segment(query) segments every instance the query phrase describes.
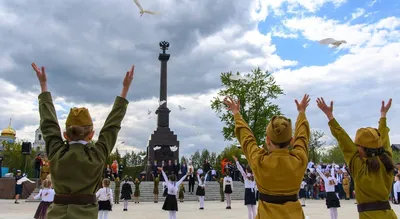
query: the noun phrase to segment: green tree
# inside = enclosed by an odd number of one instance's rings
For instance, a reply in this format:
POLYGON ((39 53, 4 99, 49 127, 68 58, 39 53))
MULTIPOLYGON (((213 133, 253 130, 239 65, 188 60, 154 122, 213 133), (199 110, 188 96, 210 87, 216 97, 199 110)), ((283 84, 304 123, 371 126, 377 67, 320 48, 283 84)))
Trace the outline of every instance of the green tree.
POLYGON ((212 152, 210 156, 209 161, 210 165, 215 169, 215 167, 218 162, 217 161, 217 156, 215 152, 212 152))
POLYGON ((181 164, 186 163, 188 163, 188 159, 184 156, 182 156, 180 162, 181 164))
POLYGON ((194 166, 194 169, 202 168, 201 155, 198 149, 191 157, 193 168, 194 166))
POLYGON ((33 148, 30 155, 23 155, 22 152, 22 141, 15 141, 14 143, 10 143, 5 141, 3 141, 4 150, 1 152, 4 157, 3 164, 1 164, 5 167, 8 167, 10 172, 15 172, 16 170, 20 170, 28 174, 28 178, 30 175, 30 177, 34 176, 34 161, 37 154, 37 150, 33 148))
POLYGON ((345 163, 344 156, 338 145, 335 145, 327 150, 321 157, 321 161, 325 163, 333 163, 333 162, 337 164, 343 164, 345 163))
POLYGON ((393 149, 393 156, 392 157, 394 164, 396 164, 400 162, 400 151, 394 151, 393 149))
POLYGON ((207 160, 209 161, 210 159, 210 153, 207 149, 203 149, 202 151, 200 160, 202 164, 207 160))
MULTIPOLYGON (((225 96, 230 96, 239 100, 240 100, 241 107, 240 112, 243 118, 249 125, 257 141, 258 146, 265 141, 265 129, 271 117, 275 115, 280 115, 281 113, 278 105, 270 102, 284 93, 280 86, 276 84, 274 77, 268 72, 263 72, 259 67, 246 75, 247 77, 251 78, 251 82, 244 80, 232 80, 231 77, 233 74, 232 72, 222 73, 220 77, 223 87, 218 93, 217 97, 214 97, 211 103, 211 107, 216 113, 225 125, 222 130, 223 135, 225 140, 230 141, 236 138, 234 135, 234 125, 233 115, 227 111, 223 100, 225 96)), ((239 71, 235 74, 238 75, 239 71)))
MULTIPOLYGON (((248 163, 246 159, 242 158, 243 153, 242 150, 235 145, 231 145, 226 147, 225 147, 223 151, 220 153, 219 158, 219 163, 218 165, 220 166, 220 161, 222 161, 225 157, 233 162, 233 156, 237 157, 239 162, 243 165, 245 165, 248 163)), ((220 170, 221 167, 219 167, 220 170)))
POLYGON ((314 161, 312 162, 316 163, 320 161, 320 155, 321 157, 320 151, 321 147, 325 145, 327 143, 321 140, 321 138, 325 135, 323 131, 312 129, 311 132, 310 138, 308 151, 309 155, 309 160, 314 161))

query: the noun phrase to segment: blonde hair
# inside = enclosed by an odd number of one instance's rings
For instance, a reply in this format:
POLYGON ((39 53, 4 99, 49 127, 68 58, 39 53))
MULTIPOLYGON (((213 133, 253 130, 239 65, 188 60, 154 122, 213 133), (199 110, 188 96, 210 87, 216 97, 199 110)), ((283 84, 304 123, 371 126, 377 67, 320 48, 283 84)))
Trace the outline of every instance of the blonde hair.
POLYGON ((42 188, 50 188, 51 186, 51 181, 48 179, 46 179, 42 181, 42 188))
POLYGON ((85 126, 80 126, 72 125, 66 127, 66 134, 70 141, 75 141, 84 140, 93 130, 93 125, 85 126))

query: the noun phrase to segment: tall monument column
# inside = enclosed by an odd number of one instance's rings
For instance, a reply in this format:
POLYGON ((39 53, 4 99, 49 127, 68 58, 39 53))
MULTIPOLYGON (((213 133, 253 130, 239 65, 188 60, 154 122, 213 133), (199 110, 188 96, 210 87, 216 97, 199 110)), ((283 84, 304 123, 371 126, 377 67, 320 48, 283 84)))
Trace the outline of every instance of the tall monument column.
POLYGON ((147 152, 150 165, 154 164, 156 160, 159 166, 164 161, 166 165, 170 159, 174 164, 174 160, 179 160, 179 141, 177 140, 177 136, 174 132, 170 130, 169 125, 169 117, 170 111, 167 106, 167 63, 171 55, 166 53, 169 47, 169 42, 163 41, 158 44, 163 52, 159 54, 158 60, 161 62, 160 77, 160 97, 159 99, 160 103, 158 108, 155 113, 157 114, 157 128, 151 136, 148 144, 148 148, 147 152))

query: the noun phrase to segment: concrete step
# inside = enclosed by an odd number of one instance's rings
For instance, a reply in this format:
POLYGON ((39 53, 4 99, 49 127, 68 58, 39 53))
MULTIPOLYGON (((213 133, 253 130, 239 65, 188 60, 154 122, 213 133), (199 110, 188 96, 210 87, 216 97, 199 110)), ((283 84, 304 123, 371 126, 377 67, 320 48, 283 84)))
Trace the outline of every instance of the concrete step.
MULTIPOLYGON (((216 181, 206 182, 206 192, 205 201, 217 201, 221 199, 220 192, 220 186, 216 181)), ((154 197, 153 193, 154 183, 152 182, 142 182, 140 186, 140 191, 141 195, 139 201, 142 202, 154 202, 154 197)), ((233 182, 233 192, 231 195, 232 200, 244 200, 244 184, 240 182, 233 182)), ((197 201, 198 197, 195 194, 197 187, 197 181, 194 187, 194 191, 193 194, 189 194, 188 189, 188 182, 184 180, 185 189, 186 191, 184 201, 197 201)), ((164 201, 164 197, 162 197, 163 190, 162 181, 159 185, 159 202, 164 201)), ((115 183, 111 181, 110 188, 115 192, 115 183)), ((30 198, 35 196, 40 191, 37 189, 31 194, 30 198)), ((27 199, 26 202, 40 202, 40 200, 27 199)), ((130 182, 133 191, 134 193, 134 183, 130 182)), ((133 198, 130 202, 134 202, 133 198)))

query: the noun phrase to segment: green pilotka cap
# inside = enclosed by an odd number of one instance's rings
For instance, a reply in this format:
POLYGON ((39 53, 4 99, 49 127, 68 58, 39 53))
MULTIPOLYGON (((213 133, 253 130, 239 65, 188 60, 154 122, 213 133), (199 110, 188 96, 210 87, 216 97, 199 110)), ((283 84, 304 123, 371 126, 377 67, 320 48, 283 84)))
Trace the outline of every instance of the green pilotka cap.
POLYGON ((67 118, 66 122, 66 126, 89 126, 93 125, 93 122, 89 112, 87 108, 82 107, 80 108, 75 107, 70 109, 70 112, 67 118))

